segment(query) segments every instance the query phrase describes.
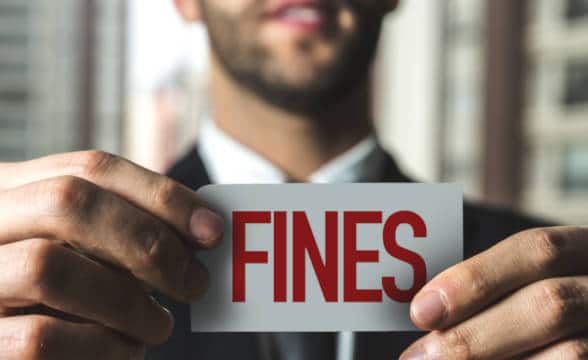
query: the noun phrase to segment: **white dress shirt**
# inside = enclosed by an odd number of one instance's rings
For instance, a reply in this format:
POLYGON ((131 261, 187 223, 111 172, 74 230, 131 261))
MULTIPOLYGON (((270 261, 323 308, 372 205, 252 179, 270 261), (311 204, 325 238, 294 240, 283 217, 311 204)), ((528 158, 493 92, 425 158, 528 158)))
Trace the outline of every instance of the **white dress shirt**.
MULTIPOLYGON (((287 182, 288 178, 283 172, 269 161, 221 131, 209 118, 203 126, 199 140, 198 150, 212 183, 217 184, 277 184, 287 182)), ((378 181, 381 177, 385 163, 385 153, 378 144, 375 137, 371 136, 356 145, 348 151, 327 163, 309 177, 308 182, 313 183, 330 183, 371 182, 378 181)), ((355 344, 353 333, 349 332, 340 332, 337 344, 337 360, 352 360, 355 344)))
MULTIPOLYGON (((208 120, 203 126, 199 140, 198 150, 206 168, 211 181, 215 184, 277 184, 287 182, 288 178, 283 172, 269 161, 221 131, 212 121, 208 120)), ((326 164, 311 175, 306 182, 313 183, 332 183, 371 182, 376 181, 380 178, 385 161, 385 154, 378 144, 374 136, 371 136, 356 145, 351 149, 326 164)))

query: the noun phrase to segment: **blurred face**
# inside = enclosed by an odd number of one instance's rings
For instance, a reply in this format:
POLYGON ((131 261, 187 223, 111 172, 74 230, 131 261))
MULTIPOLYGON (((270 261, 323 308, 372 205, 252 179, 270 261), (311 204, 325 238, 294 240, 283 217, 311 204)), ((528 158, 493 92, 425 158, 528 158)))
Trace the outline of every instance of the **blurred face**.
POLYGON ((365 80, 376 49, 383 17, 394 5, 396 1, 386 0, 197 0, 201 15, 207 25, 213 50, 220 63, 233 79, 266 101, 289 112, 309 114, 318 112, 339 101, 365 80))

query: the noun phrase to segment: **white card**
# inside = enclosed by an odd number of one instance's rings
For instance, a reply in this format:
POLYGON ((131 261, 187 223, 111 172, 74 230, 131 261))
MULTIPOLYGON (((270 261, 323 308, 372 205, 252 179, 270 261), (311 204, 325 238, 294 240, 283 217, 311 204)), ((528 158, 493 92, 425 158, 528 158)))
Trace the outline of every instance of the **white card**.
POLYGON ((191 326, 193 332, 275 332, 372 331, 407 331, 416 330, 409 317, 409 302, 419 288, 441 271, 463 259, 463 198, 461 189, 458 185, 398 184, 291 184, 287 185, 211 185, 198 190, 198 194, 227 220, 224 239, 221 246, 211 251, 199 252, 198 257, 208 266, 211 276, 211 284, 206 296, 191 305, 191 326))

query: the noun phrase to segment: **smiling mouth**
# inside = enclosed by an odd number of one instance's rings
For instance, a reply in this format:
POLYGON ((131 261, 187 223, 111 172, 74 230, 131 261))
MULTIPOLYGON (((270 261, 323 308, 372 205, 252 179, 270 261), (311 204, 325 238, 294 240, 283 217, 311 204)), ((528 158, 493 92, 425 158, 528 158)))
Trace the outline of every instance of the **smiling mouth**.
POLYGON ((269 14, 270 15, 266 18, 273 23, 293 28, 297 30, 308 31, 315 31, 323 28, 332 16, 334 9, 329 8, 314 1, 309 1, 307 2, 302 2, 287 4, 269 14))
POLYGON ((289 7, 280 12, 277 17, 287 21, 294 21, 311 23, 321 21, 323 17, 323 10, 316 7, 310 6, 297 6, 293 7, 289 7))

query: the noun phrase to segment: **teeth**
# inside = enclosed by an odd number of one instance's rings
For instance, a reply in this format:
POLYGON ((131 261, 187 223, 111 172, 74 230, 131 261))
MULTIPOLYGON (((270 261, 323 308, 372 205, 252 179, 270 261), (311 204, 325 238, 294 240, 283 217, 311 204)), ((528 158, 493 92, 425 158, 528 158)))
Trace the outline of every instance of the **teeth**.
POLYGON ((311 8, 306 8, 301 7, 297 8, 292 8, 287 10, 282 14, 283 18, 288 20, 302 22, 316 22, 320 21, 321 17, 320 13, 317 9, 311 8))

